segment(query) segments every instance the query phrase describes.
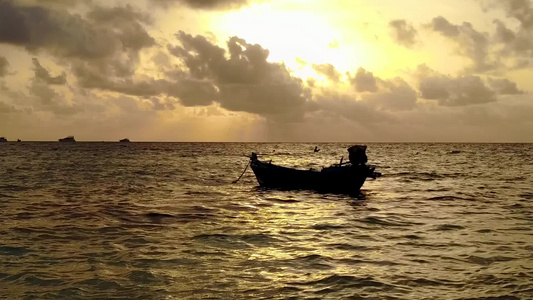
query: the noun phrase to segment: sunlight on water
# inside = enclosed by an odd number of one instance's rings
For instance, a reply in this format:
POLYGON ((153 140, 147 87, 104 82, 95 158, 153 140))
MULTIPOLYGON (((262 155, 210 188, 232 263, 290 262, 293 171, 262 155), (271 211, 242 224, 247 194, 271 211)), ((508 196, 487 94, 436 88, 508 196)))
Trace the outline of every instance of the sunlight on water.
POLYGON ((369 161, 384 175, 363 185, 366 201, 342 195, 322 194, 309 191, 283 191, 260 188, 250 170, 235 184, 247 161, 244 156, 254 151, 276 164, 304 169, 328 166, 347 158, 347 144, 320 144, 321 152, 313 153, 314 144, 164 143, 79 143, 66 145, 55 143, 7 143, 0 146, 0 263, 0 295, 9 299, 79 299, 112 298, 155 299, 214 298, 233 299, 340 298, 413 299, 430 298, 453 299, 482 299, 487 296, 508 299, 527 299, 532 292, 532 230, 533 168, 530 144, 368 144, 369 161))

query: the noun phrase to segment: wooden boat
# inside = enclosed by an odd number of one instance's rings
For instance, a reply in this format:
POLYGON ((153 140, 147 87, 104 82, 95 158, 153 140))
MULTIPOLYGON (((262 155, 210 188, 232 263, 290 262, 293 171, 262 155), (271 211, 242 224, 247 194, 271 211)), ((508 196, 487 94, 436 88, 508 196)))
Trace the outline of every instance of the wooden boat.
POLYGON ((370 166, 366 165, 367 158, 365 152, 367 146, 353 146, 348 149, 350 156, 350 162, 342 164, 342 158, 340 163, 318 170, 303 170, 274 165, 270 162, 259 161, 256 153, 252 153, 250 165, 255 175, 260 186, 287 190, 300 189, 313 190, 326 193, 337 193, 344 194, 359 195, 362 186, 368 177, 375 178, 382 174, 374 172, 375 168, 370 166))
POLYGON ((125 138, 118 141, 121 143, 128 143, 131 141, 127 138, 125 138))
POLYGON ((59 142, 76 142, 76 139, 75 141, 74 136, 70 136, 63 138, 59 139, 59 142))

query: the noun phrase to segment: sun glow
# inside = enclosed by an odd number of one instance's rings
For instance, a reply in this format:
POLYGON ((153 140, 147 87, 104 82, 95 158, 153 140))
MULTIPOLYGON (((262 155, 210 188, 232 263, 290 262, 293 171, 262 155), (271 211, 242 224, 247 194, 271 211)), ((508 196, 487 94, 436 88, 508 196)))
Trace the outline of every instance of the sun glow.
POLYGON ((231 12, 214 18, 212 27, 217 29, 217 34, 228 37, 235 35, 245 39, 249 43, 257 43, 270 51, 269 61, 276 62, 284 62, 294 75, 304 79, 317 75, 309 64, 332 64, 343 74, 347 71, 354 71, 360 66, 364 66, 369 54, 368 47, 361 39, 359 43, 353 43, 356 32, 350 38, 350 44, 347 44, 340 31, 329 25, 329 21, 323 16, 307 11, 284 11, 274 10, 266 4, 262 4, 243 9, 241 11, 231 12))

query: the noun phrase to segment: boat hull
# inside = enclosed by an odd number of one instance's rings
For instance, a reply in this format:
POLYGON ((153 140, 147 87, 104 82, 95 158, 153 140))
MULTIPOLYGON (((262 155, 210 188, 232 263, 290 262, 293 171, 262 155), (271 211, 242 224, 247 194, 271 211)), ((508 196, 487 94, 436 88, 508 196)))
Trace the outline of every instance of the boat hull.
POLYGON ((275 165, 257 160, 251 160, 251 167, 255 175, 260 186, 280 189, 291 190, 295 189, 312 190, 328 193, 359 194, 362 186, 373 170, 365 165, 351 166, 334 166, 320 170, 322 171, 312 170, 306 170, 294 169, 275 165))
POLYGON ((61 142, 76 142, 76 139, 75 141, 74 136, 67 136, 69 137, 59 139, 58 141, 61 142))

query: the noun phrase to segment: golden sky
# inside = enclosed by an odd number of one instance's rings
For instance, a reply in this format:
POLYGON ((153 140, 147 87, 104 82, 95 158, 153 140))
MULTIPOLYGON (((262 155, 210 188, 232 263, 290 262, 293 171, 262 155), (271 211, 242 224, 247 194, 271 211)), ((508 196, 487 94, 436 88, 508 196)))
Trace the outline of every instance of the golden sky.
POLYGON ((81 141, 114 141, 127 137, 134 141, 324 141, 381 142, 419 141, 436 142, 533 142, 533 2, 529 0, 372 0, 130 0, 0 0, 0 135, 10 140, 54 140, 71 134, 81 141))

